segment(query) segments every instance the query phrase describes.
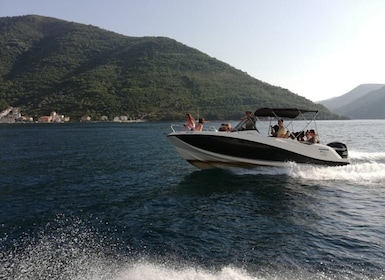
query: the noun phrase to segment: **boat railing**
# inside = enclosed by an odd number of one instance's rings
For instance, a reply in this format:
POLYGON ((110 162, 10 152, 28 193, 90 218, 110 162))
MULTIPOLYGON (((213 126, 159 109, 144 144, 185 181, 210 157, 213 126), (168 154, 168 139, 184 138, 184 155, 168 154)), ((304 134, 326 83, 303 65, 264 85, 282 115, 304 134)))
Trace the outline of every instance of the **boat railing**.
MULTIPOLYGON (((185 128, 183 124, 171 124, 171 128, 172 132, 176 132, 187 131, 189 130, 185 130, 185 128)), ((213 131, 217 132, 218 131, 216 127, 214 126, 204 126, 202 131, 213 131)), ((196 132, 198 132, 197 130, 196 132)))
POLYGON ((183 125, 177 124, 171 124, 171 126, 170 126, 173 132, 175 132, 183 130, 183 125))

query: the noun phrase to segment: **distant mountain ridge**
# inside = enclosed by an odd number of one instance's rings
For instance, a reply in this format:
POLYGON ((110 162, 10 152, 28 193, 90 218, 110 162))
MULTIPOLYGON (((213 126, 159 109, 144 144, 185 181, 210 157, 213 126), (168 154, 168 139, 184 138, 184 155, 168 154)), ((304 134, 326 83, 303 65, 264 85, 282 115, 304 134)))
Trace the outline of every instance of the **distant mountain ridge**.
POLYGON ((341 96, 332 98, 318 102, 333 112, 337 114, 343 115, 353 119, 385 119, 385 84, 363 84, 358 86, 349 92, 341 96))
POLYGON ((320 110, 320 118, 340 118, 321 105, 314 103, 283 88, 260 81, 231 66, 172 39, 161 37, 130 37, 104 30, 97 27, 34 15, 0 18, 0 111, 10 106, 17 107, 34 117, 48 115, 53 111, 69 116, 73 120, 85 115, 91 116, 93 120, 107 117, 111 119, 115 116, 127 116, 131 118, 144 117, 151 120, 183 119, 186 112, 200 112, 201 116, 210 119, 233 119, 242 116, 245 110, 252 110, 258 107, 294 107, 320 110))

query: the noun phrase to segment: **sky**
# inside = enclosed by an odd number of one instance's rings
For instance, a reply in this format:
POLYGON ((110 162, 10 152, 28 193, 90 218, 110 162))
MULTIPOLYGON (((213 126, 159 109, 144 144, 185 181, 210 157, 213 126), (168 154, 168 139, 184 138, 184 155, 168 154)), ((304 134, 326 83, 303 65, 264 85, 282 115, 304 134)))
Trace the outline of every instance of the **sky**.
POLYGON ((27 15, 32 14, 51 17, 73 22, 88 24, 128 36, 157 36, 168 37, 226 63, 264 82, 287 89, 294 93, 314 101, 318 101, 342 95, 350 91, 360 84, 375 83, 385 84, 385 0, 0 0, 0 17, 27 15))

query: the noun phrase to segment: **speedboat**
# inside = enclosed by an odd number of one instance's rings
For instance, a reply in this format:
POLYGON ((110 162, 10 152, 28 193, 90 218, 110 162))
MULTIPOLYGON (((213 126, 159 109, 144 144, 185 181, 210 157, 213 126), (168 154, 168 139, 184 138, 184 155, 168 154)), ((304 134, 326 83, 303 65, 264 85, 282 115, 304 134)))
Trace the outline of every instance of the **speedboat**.
POLYGON ((316 117, 319 111, 290 108, 261 108, 256 110, 252 116, 253 128, 247 127, 247 123, 251 119, 242 119, 233 129, 226 131, 219 129, 196 131, 177 129, 177 125, 171 125, 172 132, 167 136, 178 152, 186 161, 200 169, 236 167, 251 168, 260 166, 285 167, 290 161, 299 164, 312 164, 330 166, 339 166, 349 164, 347 147, 344 143, 336 142, 325 144, 298 139, 299 135, 314 124, 316 129, 316 117), (284 120, 287 132, 284 138, 273 137, 271 121, 284 120), (304 125, 302 131, 295 132, 288 129, 293 123, 304 125), (258 128, 266 127, 266 120, 271 122, 265 136, 260 133, 258 128), (306 117, 310 113, 313 118, 306 117), (301 120, 298 120, 297 116, 301 116, 301 120))

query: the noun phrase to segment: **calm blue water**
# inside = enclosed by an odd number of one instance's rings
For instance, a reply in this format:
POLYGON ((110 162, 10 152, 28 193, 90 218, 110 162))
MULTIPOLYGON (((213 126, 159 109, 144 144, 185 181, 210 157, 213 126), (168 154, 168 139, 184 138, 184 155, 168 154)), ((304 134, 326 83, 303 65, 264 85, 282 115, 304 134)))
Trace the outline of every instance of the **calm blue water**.
POLYGON ((318 130, 323 142, 339 140, 348 144, 352 164, 344 167, 317 167, 288 164, 287 168, 259 168, 251 170, 199 170, 184 161, 165 137, 170 130, 168 123, 116 124, 21 124, 0 126, 0 279, 266 279, 385 279, 385 136, 377 133, 385 130, 385 121, 367 121, 318 121, 318 130))

